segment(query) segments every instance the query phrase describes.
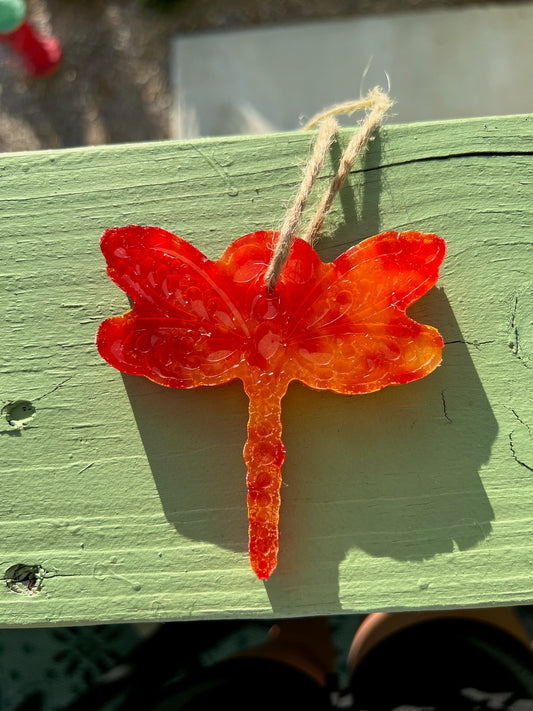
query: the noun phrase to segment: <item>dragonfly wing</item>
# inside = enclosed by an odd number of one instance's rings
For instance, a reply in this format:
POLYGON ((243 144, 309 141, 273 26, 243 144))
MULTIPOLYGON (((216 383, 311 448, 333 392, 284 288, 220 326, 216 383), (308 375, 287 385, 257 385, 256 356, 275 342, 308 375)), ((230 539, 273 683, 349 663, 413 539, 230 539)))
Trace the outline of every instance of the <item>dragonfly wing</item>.
POLYGON ((129 226, 107 230, 102 237, 101 244, 110 278, 134 300, 134 308, 123 315, 112 317, 103 322, 97 334, 97 346, 100 353, 111 365, 124 372, 144 376, 169 387, 185 388, 221 384, 239 377, 247 328, 245 320, 231 298, 228 278, 217 269, 217 264, 206 257, 188 242, 158 227, 129 226))
POLYGON ((330 269, 320 282, 309 290, 309 295, 300 308, 299 315, 290 332, 290 358, 298 365, 298 379, 315 388, 328 389, 347 394, 372 392, 388 385, 406 383, 428 374, 440 364, 443 341, 436 329, 413 321, 405 313, 405 309, 435 284, 438 277, 438 269, 445 252, 445 241, 436 236, 413 232, 401 233, 389 232, 369 239, 350 249, 329 265, 330 269))
POLYGON ((433 371, 441 363, 442 338, 436 329, 408 320, 407 324, 377 324, 351 328, 347 325, 331 331, 325 335, 302 339, 291 356, 298 369, 297 379, 316 389, 326 389, 345 394, 369 393, 389 385, 402 384, 421 378, 433 371))

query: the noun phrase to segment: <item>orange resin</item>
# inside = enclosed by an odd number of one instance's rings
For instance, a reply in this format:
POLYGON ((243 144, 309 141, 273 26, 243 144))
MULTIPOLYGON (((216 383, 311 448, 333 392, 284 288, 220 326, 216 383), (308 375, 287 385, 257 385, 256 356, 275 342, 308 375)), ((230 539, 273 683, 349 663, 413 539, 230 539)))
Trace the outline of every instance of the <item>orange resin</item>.
POLYGON ((267 579, 278 563, 281 470, 285 452, 282 440, 281 401, 291 380, 299 380, 312 388, 347 394, 368 393, 390 385, 407 383, 427 375, 440 364, 443 342, 438 330, 411 320, 404 310, 436 284, 446 242, 434 234, 387 232, 368 239, 345 252, 332 263, 323 263, 310 245, 296 237, 276 288, 269 294, 264 277, 279 233, 265 230, 239 238, 229 246, 218 261, 209 260, 190 243, 158 227, 130 226, 106 230, 101 242, 110 278, 135 301, 131 311, 103 321, 96 337, 100 355, 119 371, 144 376, 167 387, 188 388, 222 384, 240 378, 249 398, 248 438, 243 452, 247 468, 250 564, 260 579, 267 579))

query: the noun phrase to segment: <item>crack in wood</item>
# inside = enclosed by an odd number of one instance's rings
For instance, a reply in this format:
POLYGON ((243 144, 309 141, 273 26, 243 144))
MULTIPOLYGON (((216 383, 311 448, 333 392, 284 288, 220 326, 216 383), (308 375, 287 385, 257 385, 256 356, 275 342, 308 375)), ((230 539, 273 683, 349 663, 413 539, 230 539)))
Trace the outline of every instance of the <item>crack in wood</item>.
POLYGON ((518 329, 516 323, 516 317, 518 306, 518 297, 519 296, 515 295, 513 309, 511 315, 511 327, 512 339, 510 342, 510 348, 512 353, 518 357, 519 357, 519 342, 518 329))
POLYGON ((509 348, 511 352, 525 368, 529 368, 528 364, 524 359, 522 355, 522 350, 520 341, 519 332, 517 321, 517 316, 519 301, 518 294, 515 294, 511 313, 510 324, 510 329, 509 348))
POLYGON ((508 434, 509 440, 509 446, 514 460, 522 467, 531 472, 533 472, 533 468, 520 459, 518 457, 516 453, 514 444, 513 439, 513 432, 508 434))
POLYGON ((378 165, 365 168, 360 168, 350 171, 354 173, 363 173, 370 172, 387 168, 411 165, 419 163, 428 162, 444 161, 456 159, 483 157, 506 157, 529 156, 533 155, 533 151, 474 151, 470 152, 455 153, 438 156, 423 156, 390 163, 382 163, 378 165))
POLYGON ((525 426, 529 433, 531 432, 529 425, 524 421, 523 421, 514 408, 510 408, 510 410, 515 417, 519 423, 525 426))
POLYGON ((78 476, 85 472, 92 467, 95 463, 96 462, 91 462, 80 470, 77 474, 77 476, 78 476))
POLYGON ((444 392, 445 394, 445 390, 441 390, 441 397, 443 412, 445 418, 448 423, 452 423, 452 419, 449 416, 447 412, 447 406, 445 397, 444 392))
POLYGON ((447 345, 459 344, 468 345, 478 348, 484 345, 496 343, 496 340, 478 341, 471 341, 458 339, 458 340, 449 341, 445 341, 444 344, 447 345))
MULTIPOLYGON (((527 470, 533 473, 533 467, 528 464, 518 457, 515 446, 515 443, 513 438, 514 430, 513 430, 508 434, 509 442, 509 447, 511 451, 513 457, 516 462, 527 470)), ((531 431, 529 425, 522 419, 514 408, 508 408, 511 412, 515 418, 522 426, 526 428, 527 432, 531 435, 531 431)))

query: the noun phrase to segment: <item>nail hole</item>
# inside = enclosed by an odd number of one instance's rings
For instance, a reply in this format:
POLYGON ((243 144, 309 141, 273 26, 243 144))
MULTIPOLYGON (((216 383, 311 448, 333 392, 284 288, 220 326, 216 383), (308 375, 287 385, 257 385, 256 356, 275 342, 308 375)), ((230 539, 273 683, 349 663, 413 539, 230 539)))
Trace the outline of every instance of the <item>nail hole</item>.
POLYGON ((42 586, 46 571, 39 565, 15 564, 8 568, 5 572, 4 577, 7 587, 12 591, 19 594, 23 594, 32 595, 40 591, 42 586))
POLYGON ((7 404, 2 408, 1 413, 5 418, 9 425, 16 428, 23 428, 32 420, 36 413, 36 409, 30 400, 18 400, 7 404))

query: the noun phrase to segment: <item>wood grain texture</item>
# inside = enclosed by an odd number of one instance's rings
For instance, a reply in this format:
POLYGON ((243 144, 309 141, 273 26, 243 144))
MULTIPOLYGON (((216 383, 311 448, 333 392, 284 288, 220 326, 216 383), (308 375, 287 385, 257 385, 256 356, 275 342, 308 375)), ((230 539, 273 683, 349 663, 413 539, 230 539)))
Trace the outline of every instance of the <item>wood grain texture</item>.
MULTIPOLYGON (((97 354, 93 341, 99 322, 128 308, 127 298, 106 276, 98 239, 105 228, 133 223, 155 224, 174 231, 215 259, 235 237, 259 229, 279 228, 285 207, 296 191, 313 136, 304 133, 104 147, 0 156, 0 325, 0 395, 6 408, 0 421, 0 579, 16 564, 38 566, 43 579, 28 593, 0 584, 0 626, 233 617, 274 617, 359 611, 496 605, 533 602, 533 116, 522 116, 384 127, 350 176, 327 220, 319 254, 328 261, 359 240, 386 229, 414 229, 438 233, 449 242, 440 284, 410 310, 412 317, 440 328, 446 343, 442 367, 424 380, 364 396, 345 397, 292 385, 283 403, 284 437, 287 450, 282 491, 281 551, 278 569, 266 584, 256 579, 248 564, 245 471, 242 455, 248 406, 240 384, 194 391, 173 391, 112 370, 97 354), (22 430, 8 422, 11 402, 30 401, 37 412, 22 430)), ((320 183, 330 178, 341 151, 334 147, 320 183)))

